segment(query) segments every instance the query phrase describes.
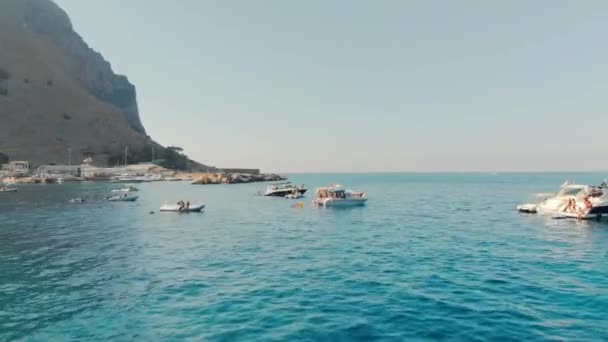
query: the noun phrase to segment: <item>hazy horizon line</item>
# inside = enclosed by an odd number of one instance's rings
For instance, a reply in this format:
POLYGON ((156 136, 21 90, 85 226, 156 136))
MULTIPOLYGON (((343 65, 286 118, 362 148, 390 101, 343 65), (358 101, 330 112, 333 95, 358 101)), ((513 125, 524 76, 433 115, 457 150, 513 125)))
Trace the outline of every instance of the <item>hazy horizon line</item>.
MULTIPOLYGON (((468 174, 543 174, 551 173, 555 174, 564 173, 606 173, 608 178, 608 170, 533 170, 528 171, 524 170, 498 171, 463 170, 460 171, 456 170, 447 170, 445 171, 312 171, 270 172, 268 173, 280 174, 468 174)), ((262 172, 265 173, 269 172, 262 172)))

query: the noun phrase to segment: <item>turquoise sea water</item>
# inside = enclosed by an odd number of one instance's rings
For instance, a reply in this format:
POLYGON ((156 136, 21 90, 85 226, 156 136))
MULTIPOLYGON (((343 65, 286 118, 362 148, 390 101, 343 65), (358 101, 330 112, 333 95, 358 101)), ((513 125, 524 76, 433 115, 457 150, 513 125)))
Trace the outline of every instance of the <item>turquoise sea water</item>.
POLYGON ((534 199, 534 193, 555 191, 565 179, 594 184, 601 182, 606 174, 554 174, 351 174, 291 175, 291 181, 313 187, 336 182, 369 192, 370 200, 366 207, 337 210, 311 208, 309 195, 303 208, 291 208, 289 200, 257 196, 266 184, 192 186, 185 182, 141 184, 138 203, 108 203, 101 200, 113 186, 102 183, 22 186, 18 194, 0 194, 0 340, 56 341, 61 340, 205 340, 230 341, 273 340, 322 341, 417 340, 608 340, 608 223, 558 220, 516 213, 514 206, 534 199), (204 214, 151 213, 166 201, 176 202, 179 198, 208 205, 204 214), (85 205, 69 205, 67 200, 78 195, 90 197, 85 205))

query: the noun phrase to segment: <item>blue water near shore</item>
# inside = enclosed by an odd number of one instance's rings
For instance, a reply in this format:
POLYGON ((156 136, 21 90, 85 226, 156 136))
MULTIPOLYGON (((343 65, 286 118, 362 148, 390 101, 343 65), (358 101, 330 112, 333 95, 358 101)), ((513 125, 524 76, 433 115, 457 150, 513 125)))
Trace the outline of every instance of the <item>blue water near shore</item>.
POLYGON ((138 203, 110 203, 102 201, 113 185, 103 183, 22 186, 18 194, 0 194, 0 340, 48 341, 53 340, 211 340, 215 341, 288 340, 308 341, 431 340, 608 340, 608 223, 559 220, 516 213, 515 205, 535 199, 534 193, 555 191, 566 178, 593 185, 602 181, 606 174, 356 174, 292 175, 290 180, 313 187, 337 181, 369 192, 370 200, 366 207, 341 210, 312 209, 309 195, 304 208, 292 208, 289 200, 256 196, 265 184, 193 186, 183 182, 141 184, 138 203), (208 204, 204 214, 148 213, 166 202, 181 199, 208 204), (84 205, 69 205, 67 200, 78 195, 90 198, 84 205))

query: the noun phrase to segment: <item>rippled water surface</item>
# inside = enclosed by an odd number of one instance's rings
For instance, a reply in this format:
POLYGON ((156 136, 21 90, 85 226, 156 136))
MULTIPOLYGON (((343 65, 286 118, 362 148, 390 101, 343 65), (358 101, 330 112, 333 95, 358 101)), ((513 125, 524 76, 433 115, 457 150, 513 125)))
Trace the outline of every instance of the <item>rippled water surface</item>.
POLYGON ((0 194, 0 340, 182 340, 407 340, 608 340, 608 222, 580 222, 517 214, 513 206, 534 199, 533 193, 554 191, 566 178, 598 184, 607 175, 523 174, 335 174, 331 175, 292 175, 291 180, 313 187, 336 181, 369 192, 370 200, 366 207, 341 210, 312 209, 307 198, 305 208, 292 208, 289 200, 257 196, 265 184, 194 186, 181 182, 141 184, 138 203, 110 203, 102 201, 113 185, 102 183, 22 186, 19 194, 0 194), (208 209, 202 214, 156 213, 162 203, 180 199, 206 203, 208 209), (87 204, 71 205, 67 201, 77 195, 89 197, 87 204))

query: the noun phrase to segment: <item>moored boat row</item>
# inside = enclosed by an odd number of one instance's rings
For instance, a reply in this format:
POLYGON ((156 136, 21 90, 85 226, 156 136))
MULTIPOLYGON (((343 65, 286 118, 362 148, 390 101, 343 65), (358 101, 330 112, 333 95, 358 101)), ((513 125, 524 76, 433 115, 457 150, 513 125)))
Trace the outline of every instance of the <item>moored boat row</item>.
MULTIPOLYGON (((126 185, 121 188, 111 190, 112 193, 119 193, 107 197, 104 199, 110 202, 136 202, 140 196, 133 193, 140 190, 132 185, 126 185)), ((201 212, 205 208, 205 204, 190 204, 190 202, 178 201, 177 204, 165 204, 160 207, 159 211, 164 212, 178 212, 182 213, 201 212)), ((69 202, 73 204, 81 204, 85 203, 85 199, 81 197, 77 197, 70 200, 69 202)))

